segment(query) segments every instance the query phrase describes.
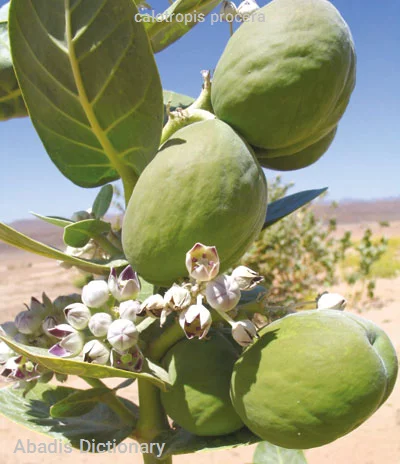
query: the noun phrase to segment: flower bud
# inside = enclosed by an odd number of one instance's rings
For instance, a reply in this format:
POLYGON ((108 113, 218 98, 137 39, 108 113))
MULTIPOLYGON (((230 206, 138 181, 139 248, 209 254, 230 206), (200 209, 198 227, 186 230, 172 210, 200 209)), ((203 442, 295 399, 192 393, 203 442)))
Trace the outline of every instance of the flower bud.
POLYGON ((78 211, 74 212, 71 218, 72 221, 77 222, 84 220, 91 219, 91 215, 89 211, 79 210, 81 211, 78 211))
POLYGON ((257 4, 255 0, 245 0, 237 7, 237 12, 242 21, 246 21, 250 19, 251 15, 260 8, 258 4, 257 4))
POLYGON ((223 1, 221 5, 220 12, 220 19, 223 21, 229 22, 233 22, 235 18, 235 17, 238 13, 236 5, 232 2, 230 1, 223 1))
POLYGON ((142 312, 140 311, 142 311, 140 302, 135 300, 128 300, 121 303, 120 304, 118 310, 121 319, 126 319, 135 322, 137 314, 142 312))
POLYGON ((49 353, 59 357, 69 357, 78 356, 81 352, 84 345, 84 338, 82 333, 75 331, 71 332, 58 343, 54 345, 49 349, 49 353))
POLYGON ((175 284, 165 293, 164 297, 164 301, 165 305, 175 311, 178 311, 186 309, 190 306, 191 302, 191 295, 188 289, 175 284))
POLYGON ((205 291, 206 298, 211 307, 217 310, 226 312, 232 310, 239 302, 241 295, 239 287, 235 279, 230 276, 222 275, 207 283, 205 291))
POLYGON ((109 359, 110 355, 110 349, 104 344, 97 340, 91 340, 84 345, 83 349, 84 361, 90 363, 104 365, 106 365, 109 359))
POLYGON ((106 282, 102 280, 94 280, 85 285, 82 290, 82 301, 87 307, 92 308, 99 308, 107 302, 109 298, 109 291, 108 286, 106 282))
POLYGON ((74 303, 67 306, 64 310, 65 315, 68 323, 74 328, 78 330, 84 330, 88 325, 89 320, 91 316, 91 312, 84 304, 80 303, 74 303))
POLYGON ((42 322, 43 318, 43 313, 29 310, 18 313, 15 319, 15 324, 19 332, 23 334, 33 334, 37 332, 41 327, 42 322))
POLYGON ((141 284, 139 279, 137 273, 133 271, 132 267, 129 265, 122 271, 118 278, 117 277, 116 272, 114 268, 111 269, 110 275, 108 281, 108 286, 110 291, 116 300, 123 301, 135 298, 141 289, 141 284))
POLYGON ((322 310, 327 309, 331 309, 344 310, 346 306, 347 302, 345 298, 339 294, 326 292, 320 295, 317 299, 317 309, 322 310))
POLYGON ((240 266, 232 271, 231 276, 237 283, 241 291, 245 291, 250 290, 260 283, 264 279, 258 273, 245 266, 240 266))
POLYGON ((254 324, 249 320, 240 320, 232 323, 232 336, 237 343, 242 346, 246 346, 250 345, 253 341, 257 334, 257 330, 254 324))
POLYGON ((88 325, 91 332, 95 337, 105 337, 107 334, 109 328, 112 323, 112 316, 107 313, 101 312, 93 315, 90 319, 88 325))
POLYGON ((210 311, 204 306, 200 303, 201 299, 197 304, 189 307, 186 311, 182 312, 179 318, 179 322, 186 335, 189 340, 195 337, 202 339, 206 336, 210 328, 212 323, 212 319, 210 311))
POLYGON ((139 334, 135 325, 132 321, 125 319, 120 319, 113 321, 108 330, 107 339, 114 349, 120 352, 124 352, 133 346, 136 345, 139 337, 139 334))
POLYGON ((165 305, 163 297, 159 294, 154 294, 149 297, 142 303, 141 308, 142 311, 145 311, 148 316, 159 318, 161 314, 165 307, 165 305))
POLYGON ((200 243, 196 243, 186 254, 186 267, 191 277, 196 280, 201 281, 209 281, 218 275, 220 263, 216 247, 214 246, 206 246, 200 243))

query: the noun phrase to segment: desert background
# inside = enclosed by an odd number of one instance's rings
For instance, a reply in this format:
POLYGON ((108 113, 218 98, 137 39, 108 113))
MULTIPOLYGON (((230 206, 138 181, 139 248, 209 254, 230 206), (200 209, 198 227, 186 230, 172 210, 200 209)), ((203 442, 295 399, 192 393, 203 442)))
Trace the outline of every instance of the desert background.
MULTIPOLYGON (((334 211, 324 203, 315 205, 314 208, 320 218, 336 217, 338 222, 337 235, 347 230, 351 231, 355 239, 360 238, 367 227, 372 229, 376 237, 383 234, 389 238, 389 251, 393 262, 399 266, 392 270, 390 278, 377 277, 376 295, 379 303, 367 307, 349 308, 381 326, 390 336, 399 355, 400 349, 400 199, 389 199, 380 201, 370 202, 343 201, 334 211), (389 227, 381 225, 386 222, 390 223, 389 227)), ((305 453, 309 464, 400 464, 400 382, 398 382, 393 393, 386 403, 364 424, 349 435, 321 448, 310 450, 305 453)), ((0 323, 14 319, 15 315, 23 309, 23 303, 29 303, 31 295, 41 299, 41 294, 44 290, 52 300, 59 295, 78 291, 73 282, 77 272, 73 270, 66 272, 58 266, 57 262, 0 244, 0 323)), ((75 451, 71 454, 14 454, 14 449, 18 440, 30 440, 35 443, 52 441, 53 440, 23 428, 0 415, 0 432, 2 439, 0 458, 0 464, 35 464, 40 461, 46 463, 57 461, 61 464, 69 462, 103 464, 112 459, 120 464, 142 462, 140 456, 134 454, 92 455, 75 451)), ((174 463, 251 464, 255 445, 228 450, 174 457, 174 463)), ((34 219, 17 221, 10 225, 20 231, 47 244, 62 248, 62 239, 58 228, 34 219)), ((124 389, 122 395, 134 401, 138 399, 134 383, 130 388, 124 389)), ((342 284, 333 289, 345 295, 353 290, 342 284)), ((82 382, 73 380, 68 385, 79 387, 86 385, 82 382)), ((0 387, 7 384, 0 379, 0 387)))

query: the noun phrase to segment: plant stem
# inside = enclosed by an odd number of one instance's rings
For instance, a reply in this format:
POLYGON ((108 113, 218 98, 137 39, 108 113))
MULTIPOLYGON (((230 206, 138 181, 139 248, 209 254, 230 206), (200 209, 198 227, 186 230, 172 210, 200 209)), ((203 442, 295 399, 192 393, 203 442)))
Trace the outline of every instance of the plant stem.
POLYGON ((110 242, 106 237, 102 235, 97 235, 94 239, 97 244, 112 257, 117 256, 122 256, 123 252, 110 242))
MULTIPOLYGON (((164 431, 169 430, 169 426, 165 412, 161 403, 160 394, 160 390, 155 386, 146 380, 142 379, 138 379, 140 414, 139 420, 136 427, 133 438, 142 443, 151 443, 157 435, 164 431)), ((150 454, 142 454, 144 463, 149 464, 163 463, 164 464, 172 464, 172 458, 170 457, 160 460, 150 454)))
MULTIPOLYGON (((134 427, 137 421, 137 417, 133 413, 121 400, 121 399, 116 396, 116 392, 110 389, 109 393, 101 396, 101 402, 106 404, 127 424, 134 427)), ((91 378, 82 376, 81 378, 91 386, 94 388, 109 388, 99 379, 91 378)))
POLYGON ((156 339, 150 344, 147 350, 146 354, 148 357, 156 362, 160 360, 170 347, 180 340, 185 337, 184 332, 176 320, 175 323, 169 327, 156 339))

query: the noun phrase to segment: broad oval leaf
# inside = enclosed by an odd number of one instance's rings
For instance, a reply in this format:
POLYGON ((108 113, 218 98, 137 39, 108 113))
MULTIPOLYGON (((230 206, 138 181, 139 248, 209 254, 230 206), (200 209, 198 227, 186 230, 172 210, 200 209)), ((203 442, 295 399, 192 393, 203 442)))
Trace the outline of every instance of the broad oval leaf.
POLYGON ((322 194, 327 191, 327 187, 324 188, 304 191, 293 194, 285 197, 273 202, 268 205, 267 210, 266 219, 264 224, 263 229, 272 225, 276 222, 300 208, 313 200, 322 194))
POLYGON ((16 352, 25 356, 32 361, 42 365, 52 371, 64 374, 95 378, 141 378, 147 380, 165 391, 170 383, 168 374, 164 369, 145 358, 142 371, 138 373, 115 368, 110 366, 99 365, 83 362, 82 358, 77 357, 71 358, 61 358, 51 355, 46 349, 29 346, 18 343, 6 337, 0 336, 0 340, 2 340, 16 352))
POLYGON ((91 238, 95 238, 99 236, 104 233, 108 233, 111 229, 111 224, 107 222, 96 219, 88 219, 67 225, 64 229, 64 233, 63 238, 65 244, 75 248, 79 248, 83 247, 88 243, 91 238))
POLYGON ((96 219, 100 219, 105 215, 109 208, 111 204, 114 192, 113 188, 111 184, 107 184, 102 187, 96 197, 92 206, 92 213, 96 219))
MULTIPOLYGON (((62 386, 54 386, 47 384, 38 384, 24 396, 23 390, 10 387, 0 389, 0 414, 21 425, 31 430, 61 441, 64 452, 70 452, 71 447, 82 449, 81 444, 86 446, 87 442, 81 442, 81 439, 96 443, 106 443, 114 440, 117 445, 132 433, 132 426, 128 425, 114 412, 105 404, 99 403, 89 412, 78 417, 62 418, 62 420, 50 416, 50 408, 56 403, 65 399, 76 391, 76 389, 62 386)), ((124 398, 120 398, 124 405, 131 410, 134 415, 138 415, 138 407, 124 398)))
POLYGON ((11 56, 9 38, 7 16, 8 18, 8 8, 9 4, 5 4, 0 10, 0 121, 6 120, 11 118, 27 116, 27 111, 17 79, 14 70, 11 56))
POLYGON ((307 464, 303 451, 283 448, 274 445, 267 442, 262 442, 257 445, 254 455, 253 460, 253 464, 307 464))
POLYGON ((106 387, 102 388, 93 388, 85 390, 81 390, 75 391, 65 398, 64 398, 53 405, 50 409, 50 415, 57 418, 66 417, 78 417, 91 411, 101 400, 104 395, 112 394, 110 389, 106 387))
POLYGON ((156 17, 149 15, 142 15, 142 21, 150 38, 152 48, 154 52, 158 52, 169 46, 188 32, 195 25, 204 21, 204 17, 212 11, 222 0, 177 0, 167 9, 156 17))
POLYGON ((121 177, 129 196, 137 178, 156 153, 161 135, 163 118, 162 93, 160 79, 148 38, 142 24, 134 19, 138 12, 133 0, 82 1, 78 0, 12 0, 9 18, 11 49, 15 70, 34 125, 50 157, 64 175, 78 185, 85 187, 99 186, 121 177))
POLYGON ((111 266, 117 269, 127 266, 127 261, 123 259, 110 261, 105 263, 98 263, 69 255, 57 249, 44 244, 29 237, 2 223, 0 223, 0 241, 12 246, 19 248, 32 253, 52 259, 59 260, 72 265, 87 272, 99 275, 109 275, 111 266))
POLYGON ((173 455, 186 454, 198 452, 226 449, 249 445, 260 442, 262 440, 245 427, 238 431, 224 436, 197 436, 192 434, 184 429, 180 429, 164 432, 157 436, 152 441, 161 445, 165 443, 161 458, 165 458, 173 455))

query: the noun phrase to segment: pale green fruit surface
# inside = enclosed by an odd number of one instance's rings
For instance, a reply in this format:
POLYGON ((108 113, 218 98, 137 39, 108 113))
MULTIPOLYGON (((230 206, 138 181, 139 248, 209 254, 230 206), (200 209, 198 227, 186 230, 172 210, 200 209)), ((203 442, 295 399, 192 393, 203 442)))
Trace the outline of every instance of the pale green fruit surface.
POLYGON ((193 124, 178 131, 164 145, 139 178, 128 205, 122 229, 122 238, 125 255, 132 266, 146 281, 158 285, 167 286, 188 275, 185 263, 185 255, 197 241, 208 246, 216 246, 221 262, 220 271, 225 270, 236 263, 259 234, 265 219, 267 203, 267 187, 264 173, 248 145, 224 121, 210 120, 193 124))
POLYGON ((194 434, 203 436, 207 435, 212 436, 224 435, 235 431, 243 427, 243 423, 233 408, 229 394, 230 383, 233 366, 238 357, 237 353, 230 342, 222 335, 218 333, 211 333, 211 338, 205 341, 196 339, 190 340, 185 339, 179 342, 170 349, 163 360, 163 364, 168 370, 172 384, 172 388, 166 392, 161 392, 161 400, 167 414, 178 424, 185 429, 194 434))
POLYGON ((256 12, 250 20, 240 26, 230 39, 216 67, 212 89, 212 103, 216 115, 240 133, 251 145, 275 151, 275 156, 292 154, 318 141, 335 127, 345 110, 355 83, 355 71, 356 61, 353 42, 349 28, 335 7, 327 0, 274 0, 256 12))
POLYGON ((267 150, 255 148, 254 151, 262 167, 269 169, 281 171, 289 171, 302 169, 313 164, 321 158, 326 152, 332 143, 336 133, 336 127, 334 130, 317 142, 299 152, 290 155, 278 157, 270 158, 268 156, 267 150), (264 158, 263 155, 267 155, 264 158))
POLYGON ((351 314, 335 310, 302 311, 301 313, 287 316, 271 324, 260 332, 261 338, 245 352, 236 363, 232 377, 231 392, 232 401, 237 412, 251 431, 265 440, 285 448, 305 449, 320 446, 331 442, 355 429, 376 411, 392 392, 397 375, 398 363, 395 351, 387 335, 371 322, 351 314))

